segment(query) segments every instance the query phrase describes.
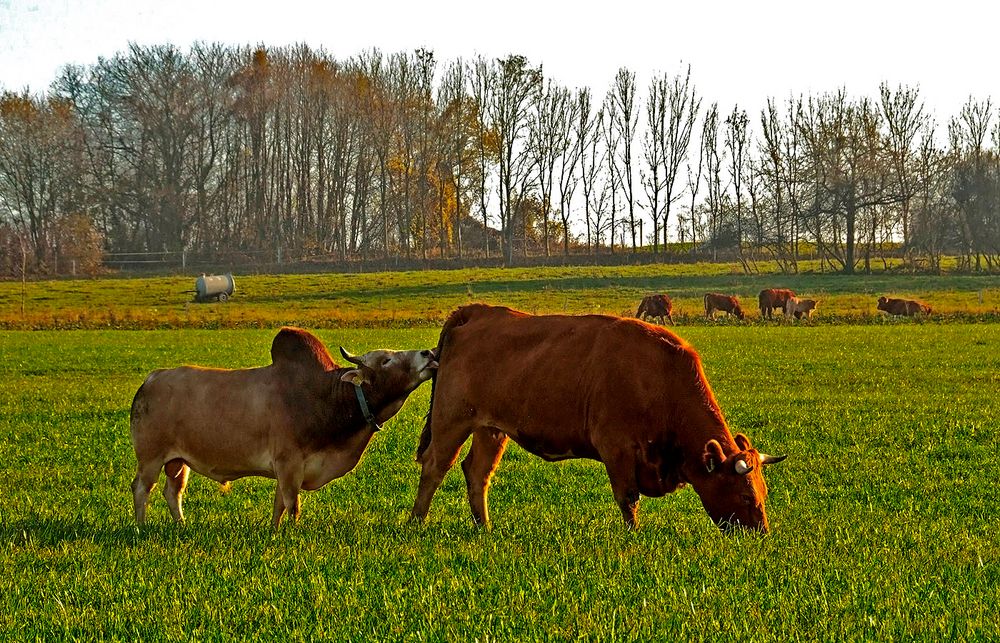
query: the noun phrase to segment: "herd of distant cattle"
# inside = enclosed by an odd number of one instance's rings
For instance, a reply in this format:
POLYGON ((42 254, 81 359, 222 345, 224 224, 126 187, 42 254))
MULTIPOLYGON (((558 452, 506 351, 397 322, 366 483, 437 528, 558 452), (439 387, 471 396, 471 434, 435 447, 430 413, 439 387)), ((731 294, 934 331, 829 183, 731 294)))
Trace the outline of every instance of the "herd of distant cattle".
MULTIPOLYGON (((799 298, 794 291, 787 289, 770 288, 761 290, 758 296, 758 301, 761 318, 773 319, 774 310, 782 313, 785 317, 799 319, 803 317, 808 319, 817 308, 819 301, 814 299, 799 298)), ((647 320, 658 320, 662 324, 668 321, 673 324, 673 302, 666 293, 645 295, 637 308, 635 318, 647 320)), ((705 318, 713 319, 718 310, 742 320, 746 317, 737 296, 717 293, 706 293, 703 298, 705 318)), ((877 309, 893 316, 931 315, 931 307, 924 303, 914 300, 882 297, 877 300, 877 309)))
MULTIPOLYGON (((767 532, 763 468, 785 459, 758 451, 743 433, 731 433, 694 348, 662 324, 673 320, 671 299, 663 294, 644 297, 635 317, 660 320, 660 324, 610 315, 532 315, 501 306, 467 305, 452 311, 434 348, 400 351, 374 350, 357 357, 340 347, 347 366, 339 366, 319 339, 299 328, 282 328, 271 343, 271 365, 244 370, 184 366, 151 372, 136 392, 130 409, 130 430, 138 467, 131 486, 136 521, 144 522, 149 495, 164 471, 167 480, 162 491, 174 521, 183 522, 182 499, 191 470, 221 483, 252 475, 276 479, 272 524, 277 528, 286 512, 298 519, 301 490, 315 490, 353 470, 374 436, 422 382, 432 380, 430 404, 416 450, 422 471, 411 517, 423 521, 434 494, 471 435, 471 446, 462 464, 473 522, 488 525, 487 492, 494 472, 510 440, 547 461, 581 458, 602 462, 626 525, 636 527, 639 496, 662 496, 690 484, 710 517, 723 530, 736 526, 767 532)), ((766 289, 759 294, 760 316, 770 318, 775 310, 789 316, 808 318, 818 303, 786 289, 766 289)), ((711 318, 717 310, 744 319, 737 297, 709 292, 704 297, 705 315, 711 318)), ((930 308, 920 302, 880 297, 877 308, 892 315, 930 314, 930 308)))

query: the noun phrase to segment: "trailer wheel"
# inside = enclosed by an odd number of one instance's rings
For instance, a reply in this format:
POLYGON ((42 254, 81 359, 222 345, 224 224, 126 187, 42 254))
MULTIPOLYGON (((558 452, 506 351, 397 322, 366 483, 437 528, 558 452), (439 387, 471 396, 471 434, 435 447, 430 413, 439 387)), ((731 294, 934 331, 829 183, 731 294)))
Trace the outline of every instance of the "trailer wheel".
POLYGON ((226 302, 229 298, 227 293, 223 292, 218 295, 218 301, 222 302, 226 302))

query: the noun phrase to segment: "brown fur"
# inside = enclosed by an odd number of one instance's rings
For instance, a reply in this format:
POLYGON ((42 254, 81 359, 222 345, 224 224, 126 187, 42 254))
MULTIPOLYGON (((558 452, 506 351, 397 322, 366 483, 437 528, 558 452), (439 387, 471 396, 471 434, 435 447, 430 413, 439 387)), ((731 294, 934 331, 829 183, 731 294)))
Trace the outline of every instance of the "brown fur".
POLYGON ((786 289, 763 289, 758 296, 759 306, 762 318, 773 318, 772 311, 776 310, 784 314, 786 303, 788 299, 796 296, 792 290, 786 289))
POLYGON ((470 435, 473 444, 462 464, 474 520, 480 524, 488 523, 487 495, 490 479, 509 439, 546 460, 588 458, 603 462, 625 522, 634 527, 639 495, 660 496, 691 483, 709 514, 720 525, 734 522, 764 531, 768 528, 764 504, 766 490, 759 466, 745 476, 733 472, 738 459, 757 464, 761 456, 743 436, 732 436, 704 374, 697 352, 682 339, 666 329, 633 320, 600 315, 568 316, 558 315, 536 316, 504 308, 476 304, 454 310, 441 331, 437 352, 441 367, 435 376, 431 404, 418 455, 423 470, 412 516, 421 520, 426 516, 433 495, 470 435), (717 444, 710 472, 703 456, 711 443, 717 444))
POLYGON ((706 293, 704 296, 705 313, 707 318, 712 318, 715 311, 722 311, 739 319, 743 320, 745 316, 737 297, 718 293, 706 293))
POLYGON ((244 476, 263 476, 277 479, 272 523, 277 527, 286 510, 299 517, 299 489, 314 490, 354 469, 376 430, 365 418, 355 394, 355 381, 359 382, 377 422, 382 423, 397 413, 410 392, 429 377, 437 362, 430 351, 373 351, 358 359, 357 367, 339 368, 321 342, 308 332, 295 328, 282 328, 271 345, 272 365, 240 370, 212 369, 188 366, 153 372, 138 389, 131 408, 131 434, 139 468, 132 485, 136 521, 144 522, 146 502, 162 468, 166 474, 165 496, 174 520, 182 521, 181 500, 190 469, 223 483, 244 476))
POLYGON ((316 337, 304 329, 293 327, 284 327, 279 330, 272 343, 270 354, 274 363, 286 363, 293 364, 297 367, 315 369, 326 371, 338 368, 324 344, 316 337))
POLYGON ((664 319, 668 320, 671 324, 675 324, 672 318, 672 301, 668 295, 664 294, 651 294, 643 297, 637 310, 635 317, 638 319, 659 319, 660 325, 664 324, 664 319))
POLYGON ((932 311, 931 306, 919 301, 894 298, 888 298, 882 295, 877 302, 877 309, 894 316, 914 316, 918 314, 930 315, 932 311))

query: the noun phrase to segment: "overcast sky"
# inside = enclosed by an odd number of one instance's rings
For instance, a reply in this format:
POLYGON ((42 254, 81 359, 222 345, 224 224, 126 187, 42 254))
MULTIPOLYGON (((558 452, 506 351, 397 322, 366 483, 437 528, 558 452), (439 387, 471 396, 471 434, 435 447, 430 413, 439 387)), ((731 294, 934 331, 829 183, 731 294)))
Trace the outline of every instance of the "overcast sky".
POLYGON ((590 86, 599 96, 606 90, 621 65, 637 71, 643 95, 651 75, 659 71, 676 73, 690 62, 696 88, 708 101, 717 100, 725 112, 736 102, 755 115, 770 95, 782 99, 792 94, 825 92, 845 85, 851 95, 876 95, 879 82, 919 84, 924 100, 942 123, 969 97, 1000 97, 997 9, 988 8, 994 3, 957 0, 936 3, 868 0, 808 1, 634 1, 464 0, 309 2, 282 0, 269 2, 209 0, 0 0, 0 86, 9 90, 45 90, 63 63, 90 64, 125 48, 129 41, 149 44, 169 42, 184 49, 194 41, 280 45, 304 42, 344 59, 373 46, 388 52, 424 47, 434 50, 441 60, 482 54, 493 58, 520 52, 565 86, 590 86))

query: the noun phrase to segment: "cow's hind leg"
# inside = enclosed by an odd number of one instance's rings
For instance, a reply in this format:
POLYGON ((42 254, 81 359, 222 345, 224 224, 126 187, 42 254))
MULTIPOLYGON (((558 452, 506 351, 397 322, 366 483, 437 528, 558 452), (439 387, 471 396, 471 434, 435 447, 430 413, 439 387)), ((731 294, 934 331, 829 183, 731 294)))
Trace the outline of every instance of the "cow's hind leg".
POLYGON ((466 478, 468 497, 474 522, 478 525, 489 526, 487 497, 490 480, 504 452, 509 439, 507 435, 497 430, 485 427, 480 427, 474 431, 472 445, 468 454, 461 464, 466 478))
POLYGON ((190 469, 182 459, 177 458, 169 461, 164 466, 164 471, 166 475, 166 483, 163 489, 163 494, 174 521, 179 523, 184 521, 182 506, 182 495, 187 485, 190 469))
MULTIPOLYGON (((457 429, 452 425, 446 430, 438 429, 432 433, 431 441, 422 457, 422 468, 418 492, 411 514, 411 518, 418 521, 422 521, 426 518, 433 496, 447 472, 454 464, 458 457, 462 446, 472 432, 472 427, 457 429)), ((443 422, 435 422, 435 427, 443 427, 443 422)))
POLYGON ((136 521, 139 525, 145 522, 146 508, 149 496, 155 485, 159 474, 161 462, 155 461, 140 461, 137 473, 133 480, 131 487, 134 498, 134 513, 136 521))

